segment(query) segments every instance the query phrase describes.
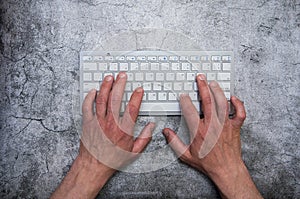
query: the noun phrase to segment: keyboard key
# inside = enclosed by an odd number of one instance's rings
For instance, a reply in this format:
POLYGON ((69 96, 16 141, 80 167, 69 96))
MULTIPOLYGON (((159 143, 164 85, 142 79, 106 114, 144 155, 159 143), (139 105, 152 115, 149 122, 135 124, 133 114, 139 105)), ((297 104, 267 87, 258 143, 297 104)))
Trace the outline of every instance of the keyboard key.
POLYGON ((125 91, 131 91, 132 90, 131 87, 131 83, 130 82, 126 82, 125 89, 125 91))
POLYGON ((222 81, 223 80, 230 80, 230 73, 218 73, 217 75, 217 79, 222 81))
POLYGON ((104 60, 103 56, 94 56, 94 61, 103 61, 104 60))
POLYGON ((174 82, 174 88, 173 89, 177 91, 182 90, 182 82, 174 82))
POLYGON ((108 67, 107 64, 108 63, 99 63, 99 70, 102 71, 106 71, 108 67))
MULTIPOLYGON (((158 93, 154 93, 150 92, 152 93, 148 93, 148 100, 156 100, 157 94, 158 93)), ((143 103, 142 102, 142 104, 143 104, 143 103)))
POLYGON ((223 71, 230 71, 231 69, 231 63, 223 63, 223 71))
POLYGON ((182 70, 191 70, 191 66, 190 68, 191 64, 189 63, 182 63, 181 67, 182 65, 182 70))
POLYGON ((224 92, 224 94, 227 100, 230 100, 230 92, 224 92))
POLYGON ((142 100, 145 101, 147 100, 147 93, 144 92, 142 100))
POLYGON ((135 80, 138 81, 143 81, 144 79, 144 73, 135 73, 135 80))
POLYGON ((137 88, 142 86, 143 85, 139 82, 133 82, 132 85, 132 90, 135 90, 137 88))
POLYGON ((201 61, 209 61, 209 56, 208 55, 206 56, 202 56, 200 57, 201 61))
POLYGON ((152 72, 154 70, 159 70, 159 63, 151 63, 151 68, 152 72))
POLYGON ((165 91, 169 91, 172 90, 172 83, 170 82, 165 82, 163 85, 163 87, 165 91))
POLYGON ((173 73, 167 73, 166 75, 166 79, 167 81, 171 81, 175 80, 175 74, 173 73))
POLYGON ((109 70, 112 71, 117 71, 118 69, 118 63, 110 63, 109 66, 109 70))
POLYGON ((164 73, 156 73, 156 81, 164 81, 164 73))
POLYGON ((222 61, 231 61, 231 56, 222 56, 222 61))
POLYGON ((169 63, 161 63, 161 70, 169 70, 170 66, 169 67, 169 63))
POLYGON ((133 81, 133 73, 127 73, 127 80, 129 81, 133 81))
POLYGON ((82 59, 84 61, 92 61, 93 59, 93 57, 91 56, 83 56, 82 59))
POLYGON ((221 63, 213 63, 212 68, 212 70, 221 70, 221 63))
POLYGON ((178 61, 179 57, 178 59, 178 56, 169 56, 169 60, 172 61, 178 61))
POLYGON ((210 71, 211 69, 211 64, 209 63, 203 63, 202 65, 202 69, 205 70, 206 70, 210 71))
POLYGON ((92 81, 92 73, 84 73, 83 76, 83 81, 92 81))
POLYGON ((125 61, 125 56, 118 56, 117 55, 116 60, 121 61, 125 61))
POLYGON ((134 56, 128 56, 125 58, 129 61, 135 61, 136 59, 136 57, 134 56))
POLYGON ((146 81, 154 81, 154 73, 146 73, 145 76, 146 81))
POLYGON ((208 81, 215 80, 216 80, 216 74, 214 73, 207 73, 207 79, 208 81))
POLYGON ((140 64, 141 70, 143 70, 148 71, 149 69, 149 64, 147 63, 142 63, 140 64))
POLYGON ((83 91, 87 91, 87 92, 91 90, 92 89, 97 89, 98 91, 99 87, 99 83, 84 83, 83 86, 83 91))
POLYGON ((102 73, 94 73, 93 76, 93 80, 96 81, 102 81, 103 79, 102 77, 102 73))
POLYGON ((172 70, 180 70, 180 64, 178 63, 172 63, 172 70))
POLYGON ((167 98, 167 93, 163 92, 162 93, 158 93, 158 100, 166 100, 167 98))
POLYGON ((194 92, 190 92, 192 93, 189 93, 189 95, 192 101, 194 101, 198 100, 198 93, 194 92))
POLYGON ((104 60, 110 61, 113 61, 114 60, 113 56, 106 56, 105 55, 104 60))
POLYGON ((184 82, 184 90, 187 91, 193 90, 193 82, 184 82))
POLYGON ((188 56, 180 56, 180 61, 184 61, 188 60, 188 56))
POLYGON ((147 83, 143 83, 143 85, 142 85, 144 90, 147 91, 151 90, 152 88, 152 83, 151 83, 145 82, 147 83))
POLYGON ((146 56, 139 56, 138 55, 137 60, 141 61, 145 61, 146 60, 146 56))
POLYGON ((199 61, 200 60, 200 56, 194 55, 192 56, 190 56, 190 60, 193 61, 199 61))
POLYGON ((172 100, 171 101, 177 100, 177 94, 175 93, 169 93, 168 96, 168 100, 172 100))
POLYGON ((211 56, 211 60, 214 61, 221 61, 221 56, 216 56, 218 55, 214 56, 211 56))
POLYGON ((198 87, 197 82, 194 82, 193 85, 194 91, 197 91, 198 89, 198 87))
POLYGON ((127 100, 129 101, 131 97, 132 93, 133 92, 128 92, 127 95, 127 100))
POLYGON ((97 70, 97 64, 95 63, 83 63, 83 70, 89 70, 87 71, 93 70, 97 70))
POLYGON ((230 91, 230 83, 228 82, 219 82, 220 87, 225 91, 230 91))
POLYGON ((176 111, 180 111, 180 106, 178 102, 174 102, 172 103, 168 102, 158 103, 144 102, 146 103, 142 103, 140 108, 140 112, 147 112, 154 113, 156 112, 160 114, 172 112, 176 111))
POLYGON ((120 63, 120 71, 128 71, 128 63, 120 63))
POLYGON ((130 70, 133 71, 134 71, 139 69, 138 64, 139 63, 130 63, 130 70))
POLYGON ((158 82, 154 82, 153 85, 153 90, 158 91, 162 90, 162 84, 158 82))
POLYGON ((156 61, 157 59, 157 57, 155 56, 148 56, 148 60, 151 61, 156 61))
POLYGON ((167 61, 168 59, 168 57, 166 56, 159 56, 159 61, 167 61))
POLYGON ((195 73, 187 73, 187 80, 190 81, 195 81, 195 73))
POLYGON ((176 80, 180 81, 185 80, 185 73, 176 73, 176 80))
POLYGON ((192 63, 192 70, 197 71, 201 70, 201 64, 199 63, 192 63))

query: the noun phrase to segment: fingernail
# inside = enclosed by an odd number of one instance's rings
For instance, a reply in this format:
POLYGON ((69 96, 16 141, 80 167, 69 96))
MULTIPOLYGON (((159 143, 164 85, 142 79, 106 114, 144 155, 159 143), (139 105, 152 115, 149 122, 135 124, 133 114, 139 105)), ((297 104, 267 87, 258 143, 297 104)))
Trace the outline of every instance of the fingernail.
POLYGON ((111 81, 112 80, 112 76, 108 75, 110 76, 106 76, 105 79, 107 81, 111 81))
POLYGON ((163 130, 163 134, 168 137, 169 135, 169 130, 163 130))
POLYGON ((212 81, 210 84, 210 86, 214 87, 218 87, 216 86, 218 85, 216 81, 212 81))
POLYGON ((138 87, 136 90, 136 92, 140 93, 144 91, 143 90, 141 87, 138 87))
POLYGON ((205 80, 205 75, 201 74, 199 74, 198 77, 198 79, 203 80, 205 80))
POLYGON ((126 73, 120 73, 119 76, 121 78, 125 78, 126 77, 126 73))

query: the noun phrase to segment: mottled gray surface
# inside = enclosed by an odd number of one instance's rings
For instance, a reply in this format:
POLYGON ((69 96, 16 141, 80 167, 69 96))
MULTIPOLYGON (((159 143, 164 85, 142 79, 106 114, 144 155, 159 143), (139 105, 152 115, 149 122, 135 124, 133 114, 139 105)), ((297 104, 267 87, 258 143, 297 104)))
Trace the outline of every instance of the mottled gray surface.
MULTIPOLYGON (((77 95, 79 59, 79 50, 104 49, 132 49, 148 47, 157 47, 170 50, 187 49, 214 50, 234 50, 236 71, 235 94, 245 101, 248 117, 242 129, 243 153, 244 159, 256 184, 265 198, 300 198, 299 175, 300 170, 299 133, 299 118, 300 34, 300 4, 299 0, 172 0, 137 1, 127 0, 112 1, 98 0, 46 0, 1 0, 0 33, 1 86, 0 183, 0 198, 47 198, 55 189, 68 170, 78 151, 78 130, 74 118, 77 114, 73 110, 77 95)), ((157 171, 143 174, 117 173, 102 190, 100 196, 107 198, 210 198, 219 197, 213 184, 203 175, 178 162, 157 171)), ((156 129, 154 138, 147 150, 165 146, 160 127, 156 129)), ((167 126, 175 126, 176 117, 171 119, 167 126)), ((143 125, 146 118, 141 118, 138 123, 143 125)))

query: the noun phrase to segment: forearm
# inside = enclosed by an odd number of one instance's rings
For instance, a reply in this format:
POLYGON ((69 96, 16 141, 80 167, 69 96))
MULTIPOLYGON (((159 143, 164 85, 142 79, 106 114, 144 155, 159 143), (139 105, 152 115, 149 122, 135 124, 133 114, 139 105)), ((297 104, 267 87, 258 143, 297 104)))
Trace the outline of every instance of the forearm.
POLYGON ((60 185, 50 198, 54 199, 59 198, 85 198, 83 199, 91 198, 95 198, 98 193, 108 180, 112 176, 114 172, 113 170, 103 165, 102 167, 97 166, 92 163, 87 165, 78 156, 74 162, 70 170, 60 185))
POLYGON ((241 198, 246 199, 261 199, 262 197, 256 187, 244 163, 242 163, 237 167, 236 171, 228 173, 225 172, 221 175, 219 175, 211 177, 214 182, 217 186, 221 194, 222 198, 239 199, 241 198))

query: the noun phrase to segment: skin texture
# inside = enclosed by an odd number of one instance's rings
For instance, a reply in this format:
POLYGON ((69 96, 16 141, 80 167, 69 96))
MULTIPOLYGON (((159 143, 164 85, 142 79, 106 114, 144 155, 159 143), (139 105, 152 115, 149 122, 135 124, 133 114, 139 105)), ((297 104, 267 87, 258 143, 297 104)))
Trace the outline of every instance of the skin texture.
MULTIPOLYGON (((137 88, 132 95, 122 118, 119 114, 121 103, 127 77, 125 73, 120 73, 115 81, 112 76, 107 76, 102 83, 99 94, 94 90, 90 91, 86 97, 83 104, 83 131, 80 144, 79 154, 75 160, 69 172, 51 198, 94 198, 108 180, 117 170, 133 161, 144 149, 150 141, 154 123, 147 124, 139 136, 134 139, 133 134, 133 130, 138 114, 143 95, 143 88, 137 88), (92 111, 94 102, 96 103, 96 112, 92 111)), ((232 119, 228 119, 228 104, 223 92, 217 83, 213 81, 209 86, 204 75, 198 75, 197 81, 204 114, 204 118, 200 119, 198 114, 188 95, 182 95, 180 99, 183 114, 187 122, 190 133, 190 145, 185 145, 176 134, 173 130, 167 128, 162 131, 169 144, 182 161, 204 173, 216 184, 223 198, 262 198, 255 186, 241 157, 240 129, 246 117, 245 109, 242 102, 235 97, 230 98, 237 113, 232 119)))
POLYGON ((212 82, 209 86, 203 75, 198 75, 197 81, 204 114, 204 118, 200 119, 196 110, 188 96, 182 96, 180 100, 184 116, 187 122, 190 132, 191 141, 190 145, 185 145, 172 129, 165 128, 163 132, 172 149, 178 154, 180 160, 202 172, 212 179, 219 189, 223 198, 262 198, 254 184, 241 157, 241 152, 240 129, 246 117, 245 109, 242 102, 235 97, 230 98, 236 111, 235 116, 230 120, 228 116, 228 104, 223 92, 217 82, 212 82), (211 139, 217 141, 205 157, 199 157, 199 152, 201 149, 201 145, 205 142, 205 138, 218 137, 218 139, 211 139))

